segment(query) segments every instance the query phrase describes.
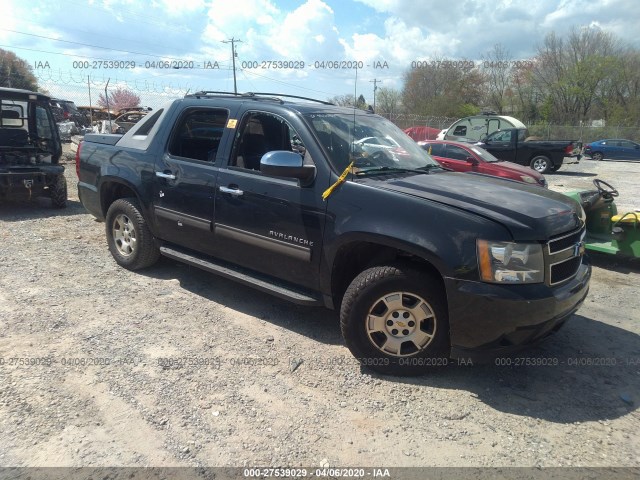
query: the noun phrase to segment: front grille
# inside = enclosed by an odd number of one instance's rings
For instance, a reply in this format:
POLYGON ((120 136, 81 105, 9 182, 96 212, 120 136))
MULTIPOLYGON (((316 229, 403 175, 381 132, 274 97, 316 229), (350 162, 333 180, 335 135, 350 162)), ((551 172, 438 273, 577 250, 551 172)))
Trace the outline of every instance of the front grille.
POLYGON ((584 253, 584 246, 585 226, 567 234, 563 234, 551 239, 548 243, 547 258, 549 266, 547 272, 547 281, 549 285, 554 285, 569 280, 575 276, 582 262, 582 258, 584 253))
POLYGON ((584 232, 583 228, 579 230, 569 234, 553 238, 549 242, 549 253, 552 254, 557 253, 573 246, 581 241, 584 232))
POLYGON ((554 265, 551 265, 550 270, 550 281, 551 285, 559 283, 568 279, 574 276, 577 272, 581 264, 582 260, 582 255, 577 257, 573 257, 569 259, 554 265))

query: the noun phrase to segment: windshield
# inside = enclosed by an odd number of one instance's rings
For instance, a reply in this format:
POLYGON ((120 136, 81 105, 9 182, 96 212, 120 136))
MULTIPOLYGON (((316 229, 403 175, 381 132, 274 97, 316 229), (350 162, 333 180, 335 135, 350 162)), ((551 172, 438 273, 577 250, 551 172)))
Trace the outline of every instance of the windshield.
POLYGON ((474 146, 470 146, 467 148, 469 148, 478 156, 483 160, 486 162, 499 162, 500 160, 487 151, 480 147, 474 146))
POLYGON ((432 167, 439 167, 438 163, 434 160, 409 137, 391 122, 379 116, 355 112, 355 114, 329 113, 316 113, 306 114, 305 117, 312 127, 335 169, 340 173, 353 161, 355 173, 364 174, 368 172, 395 170, 410 170, 421 169, 428 170, 432 167))

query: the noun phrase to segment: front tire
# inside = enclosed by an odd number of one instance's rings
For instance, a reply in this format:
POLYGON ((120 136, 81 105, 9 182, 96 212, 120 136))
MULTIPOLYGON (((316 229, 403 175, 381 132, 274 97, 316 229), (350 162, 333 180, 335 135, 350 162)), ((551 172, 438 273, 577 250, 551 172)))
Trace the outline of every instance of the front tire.
POLYGON ((407 264, 393 264, 386 266, 372 267, 362 272, 352 281, 343 298, 340 317, 342 334, 351 353, 365 366, 384 374, 397 375, 418 375, 426 373, 430 368, 446 365, 449 358, 449 329, 444 291, 437 280, 407 264))
POLYGON ((542 174, 549 172, 551 170, 552 166, 551 160, 547 157, 543 155, 539 155, 532 158, 530 164, 530 168, 531 168, 542 174))
POLYGON ((67 207, 67 201, 68 197, 67 184, 64 174, 57 176, 53 184, 49 187, 49 191, 53 209, 54 208, 61 209, 67 207))
POLYGON ((603 159, 603 154, 600 152, 596 152, 592 154, 592 159, 596 161, 602 161, 603 159))
POLYGON ((107 241, 109 249, 116 262, 123 267, 132 270, 136 270, 148 267, 157 262, 160 253, 141 211, 138 201, 134 198, 122 198, 112 203, 107 212, 105 224, 107 241))

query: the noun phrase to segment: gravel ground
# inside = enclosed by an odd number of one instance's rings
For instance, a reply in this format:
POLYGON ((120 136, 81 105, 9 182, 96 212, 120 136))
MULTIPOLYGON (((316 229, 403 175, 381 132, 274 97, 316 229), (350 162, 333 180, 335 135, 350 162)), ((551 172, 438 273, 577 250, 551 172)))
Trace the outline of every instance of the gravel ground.
MULTIPOLYGON (((640 419, 639 264, 596 257, 591 292, 585 304, 560 332, 538 347, 523 352, 527 365, 450 365, 421 378, 395 378, 376 375, 355 364, 343 343, 336 312, 296 306, 215 276, 165 259, 152 268, 136 274, 118 267, 107 250, 103 224, 94 221, 77 200, 73 163, 67 164, 71 202, 65 211, 50 210, 47 200, 0 206, 0 359, 0 465, 5 466, 453 466, 640 466, 640 419)), ((620 204, 638 202, 640 164, 584 161, 548 176, 552 189, 586 188, 596 174, 620 189, 620 204)))
POLYGON ((610 184, 619 191, 619 197, 615 200, 619 213, 640 209, 640 161, 618 161, 612 160, 594 161, 586 156, 578 163, 565 163, 558 172, 544 175, 548 181, 550 189, 561 192, 594 189, 593 180, 598 178, 610 184))

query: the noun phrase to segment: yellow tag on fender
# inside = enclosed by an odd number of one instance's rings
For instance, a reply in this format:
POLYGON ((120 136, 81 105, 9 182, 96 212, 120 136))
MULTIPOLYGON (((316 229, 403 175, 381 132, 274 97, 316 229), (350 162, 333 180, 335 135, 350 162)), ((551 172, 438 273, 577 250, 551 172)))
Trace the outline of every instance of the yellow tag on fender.
POLYGON ((322 199, 325 200, 330 196, 337 187, 345 181, 348 174, 351 170, 353 166, 354 162, 351 162, 347 167, 342 173, 335 183, 328 188, 322 195, 322 199))
POLYGON ((229 119, 227 123, 226 128, 228 128, 232 129, 236 128, 237 124, 237 119, 229 119))

